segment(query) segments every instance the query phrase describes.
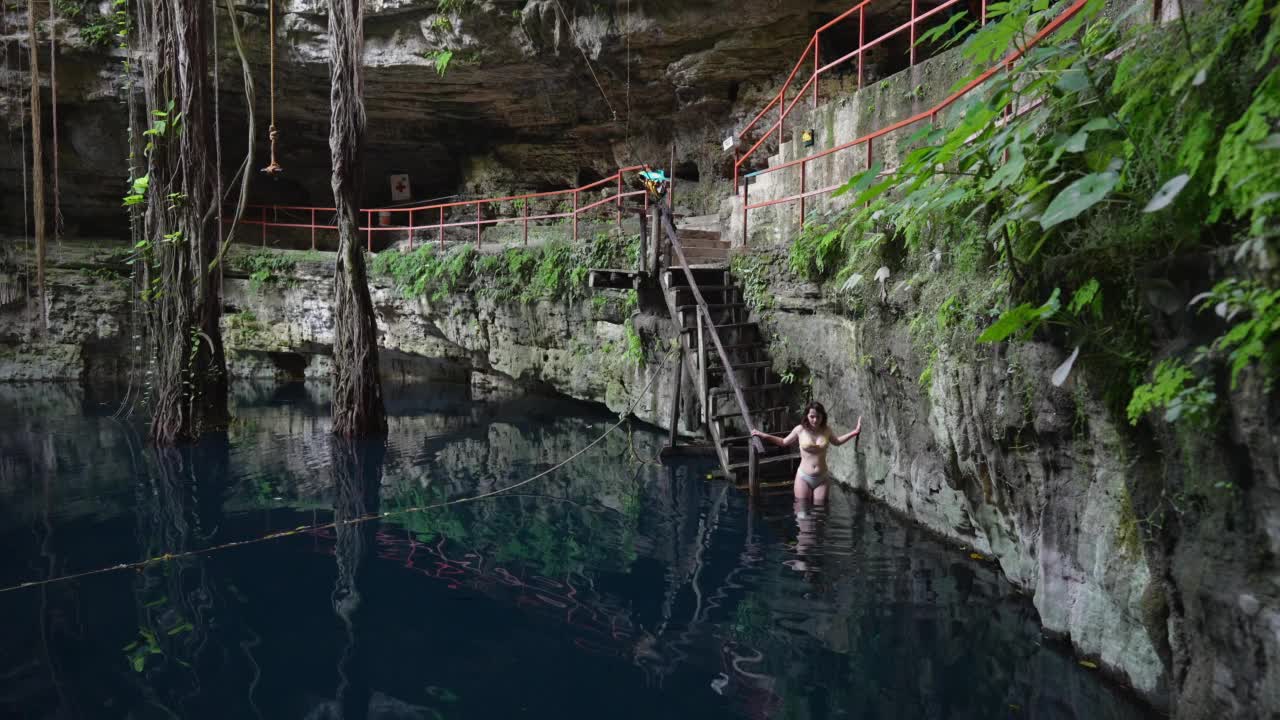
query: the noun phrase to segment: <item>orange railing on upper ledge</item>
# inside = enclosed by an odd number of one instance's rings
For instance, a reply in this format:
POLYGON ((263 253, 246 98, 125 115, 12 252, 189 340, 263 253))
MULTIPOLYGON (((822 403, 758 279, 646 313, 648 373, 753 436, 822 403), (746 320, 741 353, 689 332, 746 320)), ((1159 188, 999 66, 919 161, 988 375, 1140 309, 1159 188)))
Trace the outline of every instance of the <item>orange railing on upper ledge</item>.
MULTIPOLYGON (((736 134, 738 139, 745 139, 771 109, 779 109, 778 117, 774 122, 746 152, 735 156, 733 179, 734 193, 738 192, 740 169, 776 131, 780 147, 783 141, 784 122, 802 98, 811 90, 812 106, 817 107, 820 95, 819 84, 822 75, 857 58, 857 88, 862 89, 864 74, 864 57, 867 51, 904 32, 909 34, 909 65, 914 66, 916 62, 917 27, 945 10, 962 3, 968 4, 971 0, 944 0, 926 11, 919 12, 920 0, 910 0, 910 20, 869 40, 866 37, 866 11, 877 0, 864 0, 817 29, 779 91, 753 119, 736 134), (858 47, 826 65, 821 64, 821 35, 856 16, 858 32, 858 47), (797 74, 812 56, 813 71, 807 81, 799 87, 794 98, 788 103, 786 97, 797 74)), ((979 23, 986 23, 987 0, 975 0, 979 6, 979 23)))
MULTIPOLYGON (((404 207, 363 208, 358 211, 365 218, 358 230, 366 235, 366 248, 372 252, 375 235, 404 233, 412 250, 415 231, 435 231, 442 249, 445 243, 445 230, 456 228, 474 228, 476 245, 482 243, 482 228, 507 223, 520 223, 523 227, 523 239, 527 244, 529 224, 533 222, 564 219, 572 221, 572 238, 577 241, 579 216, 613 203, 619 225, 622 220, 624 202, 628 197, 643 196, 644 209, 648 209, 649 197, 647 191, 626 189, 624 175, 642 170, 644 166, 632 166, 621 169, 609 176, 583 186, 562 190, 404 207), (558 201, 571 204, 568 210, 530 214, 530 205, 536 200, 551 203, 558 201), (506 217, 485 217, 485 208, 499 209, 498 203, 509 203, 520 214, 506 217), (607 193, 612 187, 616 191, 595 201, 583 203, 582 193, 598 190, 607 193), (470 219, 460 220, 445 215, 456 215, 461 210, 470 219)), ((249 205, 239 224, 260 227, 264 246, 268 228, 284 228, 310 231, 311 247, 316 249, 316 231, 336 231, 335 208, 291 205, 249 205)))
MULTIPOLYGON (((935 124, 938 114, 986 82, 997 73, 1009 70, 1025 53, 1083 10, 1092 0, 1075 0, 1040 30, 1025 44, 1014 49, 998 62, 958 89, 934 106, 850 141, 805 157, 786 162, 751 173, 748 177, 762 176, 799 166, 799 193, 751 204, 749 194, 749 184, 743 183, 742 231, 743 245, 748 243, 749 210, 786 203, 800 202, 800 221, 803 228, 806 200, 811 197, 829 193, 842 186, 843 182, 817 189, 807 189, 807 165, 816 160, 862 145, 866 145, 866 166, 872 167, 875 140, 888 134, 927 120, 935 124)), ((1026 108, 1007 108, 1006 117, 1033 109, 1034 104, 1026 108)), ((859 58, 868 45, 846 56, 842 60, 856 54, 859 58)), ((916 0, 912 0, 914 21, 918 21, 928 15, 914 16, 916 0)), ((872 0, 866 0, 851 11, 860 11, 872 0)), ((785 112, 773 126, 780 129, 785 112)), ((748 152, 753 152, 761 145, 762 139, 748 152)), ((935 9, 940 9, 959 0, 954 0, 935 9)), ((986 5, 983 1, 983 14, 985 19, 986 5)), ((816 71, 810 82, 816 82, 816 71)), ((850 15, 846 13, 834 22, 850 15)), ((777 99, 784 98, 781 92, 777 99)), ((735 163, 735 183, 737 166, 735 163)))

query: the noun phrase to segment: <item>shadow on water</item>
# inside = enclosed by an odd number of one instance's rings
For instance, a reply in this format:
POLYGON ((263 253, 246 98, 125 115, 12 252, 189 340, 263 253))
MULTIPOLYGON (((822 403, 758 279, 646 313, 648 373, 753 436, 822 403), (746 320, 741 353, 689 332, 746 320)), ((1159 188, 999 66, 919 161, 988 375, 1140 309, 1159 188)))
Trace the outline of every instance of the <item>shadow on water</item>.
POLYGON ((0 716, 32 718, 458 718, 559 717, 840 718, 1143 718, 1147 712, 1041 639, 1035 610, 994 571, 852 494, 836 491, 823 509, 775 503, 753 511, 736 490, 705 478, 711 467, 694 462, 665 468, 650 464, 664 437, 646 428, 614 433, 569 466, 518 490, 479 502, 431 506, 511 486, 567 457, 599 436, 615 419, 588 406, 544 399, 474 404, 460 388, 436 387, 396 391, 387 436, 372 443, 342 443, 329 436, 325 386, 238 386, 233 396, 236 418, 228 433, 187 448, 160 451, 142 444, 137 425, 110 419, 108 390, 89 396, 70 386, 0 387, 0 412, 17 420, 0 429, 0 539, 7 551, 0 586, 304 528, 283 538, 0 595, 0 716))

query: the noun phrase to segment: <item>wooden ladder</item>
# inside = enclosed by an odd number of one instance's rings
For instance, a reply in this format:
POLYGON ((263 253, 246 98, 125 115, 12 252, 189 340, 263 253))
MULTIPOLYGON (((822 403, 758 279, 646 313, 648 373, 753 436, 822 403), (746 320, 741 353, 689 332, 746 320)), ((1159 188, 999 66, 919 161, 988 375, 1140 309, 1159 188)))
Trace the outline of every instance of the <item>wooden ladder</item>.
MULTIPOLYGON (((665 268, 660 271, 660 285, 673 322, 678 328, 683 368, 693 381, 700 421, 713 445, 725 475, 754 496, 766 488, 790 485, 800 458, 797 452, 765 445, 750 436, 753 428, 786 435, 790 411, 784 402, 785 386, 773 370, 766 341, 757 323, 751 321, 741 290, 736 286, 727 262, 727 243, 721 241, 718 232, 706 230, 676 230, 667 209, 657 208, 657 239, 662 243, 665 268)), ((677 373, 671 426, 677 421, 682 373, 677 373)))

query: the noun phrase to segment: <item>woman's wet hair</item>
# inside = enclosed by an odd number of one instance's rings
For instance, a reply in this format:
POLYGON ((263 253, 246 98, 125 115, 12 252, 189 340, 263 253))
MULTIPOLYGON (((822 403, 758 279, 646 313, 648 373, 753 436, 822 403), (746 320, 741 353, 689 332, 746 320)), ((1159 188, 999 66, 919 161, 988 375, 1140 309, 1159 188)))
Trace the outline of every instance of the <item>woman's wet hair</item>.
POLYGON ((820 402, 812 401, 805 407, 802 419, 802 425, 806 430, 815 431, 826 426, 828 418, 827 412, 824 406, 820 402), (819 418, 819 424, 815 426, 810 424, 808 416, 811 410, 816 411, 819 418))

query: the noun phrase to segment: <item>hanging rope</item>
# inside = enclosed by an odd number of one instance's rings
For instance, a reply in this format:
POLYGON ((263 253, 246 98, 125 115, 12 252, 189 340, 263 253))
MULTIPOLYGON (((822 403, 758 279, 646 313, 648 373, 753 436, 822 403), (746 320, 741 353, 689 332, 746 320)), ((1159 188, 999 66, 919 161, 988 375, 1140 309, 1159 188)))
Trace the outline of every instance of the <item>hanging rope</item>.
POLYGON ((632 111, 631 104, 631 62, 630 39, 630 31, 632 22, 631 7, 631 0, 627 0, 626 7, 626 19, 627 27, 623 30, 626 50, 626 134, 629 145, 630 141, 630 123, 632 111))
POLYGON ((591 75, 612 116, 614 123, 618 120, 616 111, 612 105, 602 85, 599 80, 588 56, 579 42, 573 25, 560 3, 560 0, 555 0, 558 9, 565 22, 568 27, 573 43, 580 51, 591 75))
POLYGON ((475 502, 512 491, 549 475, 573 462, 629 421, 629 416, 646 396, 655 381, 675 354, 674 350, 667 353, 621 417, 596 438, 573 454, 545 470, 517 483, 481 494, 433 504, 377 513, 371 513, 353 518, 297 527, 291 530, 275 532, 259 537, 223 543, 200 549, 175 553, 167 553, 139 561, 114 565, 83 572, 26 582, 0 589, 0 594, 36 587, 131 569, 140 569, 150 565, 208 554, 228 549, 263 543, 269 541, 319 531, 352 526, 375 520, 404 516, 452 506, 475 502))
MULTIPOLYGON (((28 192, 29 176, 27 160, 28 143, 26 129, 27 102, 26 94, 18 92, 20 116, 20 129, 22 150, 23 202, 23 231, 26 253, 30 257, 32 252, 30 228, 29 205, 30 200, 28 192)), ((23 52, 19 43, 15 43, 17 54, 16 66, 18 74, 21 78, 23 52)), ((31 280, 31 269, 29 264, 25 269, 25 291, 29 291, 31 280)), ((34 36, 28 40, 34 42, 34 36)))
MULTIPOLYGON (((245 211, 248 197, 252 166, 254 162, 254 139, 256 132, 256 119, 253 75, 247 59, 234 6, 234 0, 224 0, 233 41, 241 68, 247 118, 246 147, 246 154, 232 181, 233 186, 238 180, 240 184, 240 194, 226 234, 221 240, 222 243, 217 256, 213 262, 220 265, 233 240, 234 236, 245 211)), ((219 203, 223 202, 226 197, 219 197, 219 203)))
MULTIPOLYGON (((225 237, 223 215, 223 207, 224 197, 222 181, 223 174, 222 165, 222 145, 221 141, 219 91, 220 91, 218 26, 217 17, 219 13, 218 0, 210 0, 213 42, 212 46, 213 74, 214 131, 215 145, 215 209, 217 220, 218 241, 220 245, 225 237)), ((222 264, 218 263, 218 283, 219 293, 222 293, 223 271, 222 264)))
POLYGON ((276 153, 279 134, 276 127, 275 98, 275 85, 276 63, 274 17, 275 19, 274 0, 270 0, 269 7, 269 54, 270 121, 269 130, 270 152, 270 163, 261 171, 273 177, 283 172, 283 168, 278 164, 276 153))
POLYGON ((57 78, 56 62, 57 52, 57 17, 56 12, 57 0, 49 2, 50 14, 50 74, 52 129, 52 159, 54 210, 54 225, 55 241, 61 246, 64 223, 60 207, 59 162, 58 140, 59 134, 57 78))

